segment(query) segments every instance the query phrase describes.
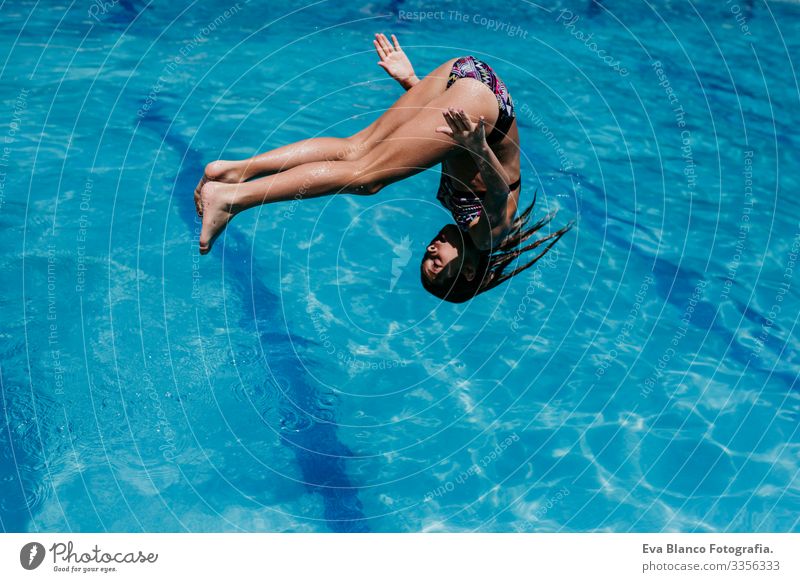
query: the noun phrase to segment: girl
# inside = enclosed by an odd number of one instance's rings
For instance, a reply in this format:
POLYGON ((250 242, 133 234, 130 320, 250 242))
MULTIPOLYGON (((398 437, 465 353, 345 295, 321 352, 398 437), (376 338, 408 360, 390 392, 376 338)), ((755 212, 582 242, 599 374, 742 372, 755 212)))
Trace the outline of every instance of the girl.
POLYGON ((532 236, 552 219, 554 212, 532 224, 529 219, 535 200, 518 216, 517 211, 520 189, 520 152, 514 106, 507 87, 488 64, 472 56, 448 60, 420 81, 394 35, 391 44, 384 34, 377 34, 374 43, 382 66, 407 92, 373 123, 349 138, 315 138, 297 142, 245 160, 211 162, 194 193, 197 210, 202 217, 200 253, 208 254, 215 239, 238 212, 261 204, 342 193, 374 195, 386 186, 441 163, 442 173, 437 198, 452 214, 455 223, 444 226, 428 246, 421 262, 421 280, 424 288, 439 298, 460 303, 492 288, 533 265, 571 228, 572 223, 531 243, 532 236), (532 259, 506 273, 506 268, 522 254, 543 247, 532 259))

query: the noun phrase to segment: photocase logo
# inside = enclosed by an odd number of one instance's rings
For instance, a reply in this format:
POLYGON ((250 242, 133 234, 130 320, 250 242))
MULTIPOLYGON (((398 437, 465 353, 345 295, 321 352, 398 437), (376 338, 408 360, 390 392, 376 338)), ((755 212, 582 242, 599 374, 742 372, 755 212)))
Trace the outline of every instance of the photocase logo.
POLYGON ((100 23, 100 16, 106 15, 120 0, 107 1, 99 0, 94 0, 93 4, 89 7, 88 11, 88 15, 93 18, 100 23))
POLYGON ((33 570, 40 566, 45 557, 45 549, 43 545, 37 542, 30 542, 23 546, 20 552, 20 562, 23 568, 27 570, 33 570))
POLYGON ((392 275, 389 287, 390 293, 394 289, 402 273, 403 269, 409 262, 412 255, 411 248, 411 242, 410 237, 406 234, 398 244, 393 247, 393 251, 396 257, 392 259, 391 271, 392 275))

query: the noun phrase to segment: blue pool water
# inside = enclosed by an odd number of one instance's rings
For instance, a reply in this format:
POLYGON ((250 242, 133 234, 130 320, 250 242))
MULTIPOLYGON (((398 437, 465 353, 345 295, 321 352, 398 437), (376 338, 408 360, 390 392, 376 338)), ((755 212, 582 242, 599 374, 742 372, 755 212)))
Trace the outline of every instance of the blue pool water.
POLYGON ((17 2, 0 7, 0 183, 1 269, 0 316, 0 529, 11 531, 800 531, 800 402, 798 341, 800 224, 797 54, 800 49, 800 5, 780 2, 575 2, 540 6, 527 2, 195 2, 17 2), (349 135, 376 118, 401 92, 376 64, 370 37, 376 31, 397 33, 420 74, 457 55, 472 54, 490 61, 507 83, 516 102, 523 150, 524 197, 539 189, 538 213, 559 208, 555 226, 575 217, 577 226, 537 268, 463 306, 437 303, 420 288, 417 267, 422 247, 448 218, 435 201, 436 169, 390 187, 376 197, 340 197, 261 208, 238 217, 210 256, 199 258, 192 192, 206 161, 245 156, 312 135, 349 135))

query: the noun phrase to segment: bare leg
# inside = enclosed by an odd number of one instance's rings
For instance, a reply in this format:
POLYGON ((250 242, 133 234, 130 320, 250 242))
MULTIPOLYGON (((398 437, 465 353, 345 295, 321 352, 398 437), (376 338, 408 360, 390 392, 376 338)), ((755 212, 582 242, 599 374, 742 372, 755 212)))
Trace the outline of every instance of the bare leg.
POLYGON ((201 188, 201 203, 204 209, 200 246, 201 253, 207 253, 215 240, 235 214, 242 210, 266 203, 309 198, 338 193, 375 194, 384 186, 415 174, 442 161, 454 147, 454 142, 449 138, 435 132, 436 127, 443 125, 442 110, 450 106, 459 106, 475 118, 483 115, 492 126, 498 114, 496 99, 482 84, 476 82, 458 82, 449 90, 431 101, 412 118, 374 146, 367 154, 356 160, 312 162, 253 181, 236 184, 209 182, 201 188))
POLYGON ((207 165, 204 174, 195 191, 195 201, 198 214, 202 215, 200 192, 206 182, 240 183, 257 177, 288 170, 302 164, 321 161, 351 161, 359 159, 378 142, 394 131, 423 107, 445 91, 448 76, 455 58, 441 65, 403 95, 370 126, 348 138, 321 137, 304 140, 280 147, 247 159, 234 161, 218 160, 207 165))

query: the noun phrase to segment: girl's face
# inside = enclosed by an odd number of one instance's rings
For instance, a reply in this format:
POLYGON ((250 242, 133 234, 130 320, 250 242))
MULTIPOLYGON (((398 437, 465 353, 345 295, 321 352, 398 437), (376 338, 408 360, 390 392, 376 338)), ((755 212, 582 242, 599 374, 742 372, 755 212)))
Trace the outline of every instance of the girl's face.
POLYGON ((461 271, 464 264, 464 245, 463 234, 455 225, 450 224, 443 227, 428 246, 422 260, 421 268, 422 274, 428 281, 444 282, 452 280, 461 271))

